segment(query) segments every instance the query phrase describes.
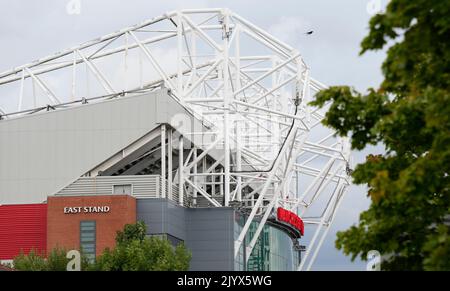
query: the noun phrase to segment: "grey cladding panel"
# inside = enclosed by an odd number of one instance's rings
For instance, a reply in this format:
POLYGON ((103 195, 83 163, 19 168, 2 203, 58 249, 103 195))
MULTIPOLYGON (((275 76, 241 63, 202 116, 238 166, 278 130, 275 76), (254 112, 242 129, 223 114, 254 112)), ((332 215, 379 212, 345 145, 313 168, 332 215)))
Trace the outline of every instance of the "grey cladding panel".
POLYGON ((137 204, 137 214, 138 220, 144 220, 148 226, 148 231, 150 234, 157 233, 167 233, 185 241, 186 246, 192 251, 191 270, 212 270, 210 271, 230 270, 234 270, 234 212, 232 208, 190 209, 180 207, 164 199, 138 199, 137 204))
POLYGON ((186 111, 177 102, 167 95, 166 89, 138 96, 126 97, 49 112, 36 114, 14 119, 0 121, 0 204, 17 203, 38 203, 44 201, 48 195, 53 194, 74 181, 83 174, 153 129, 161 123, 169 123, 173 114, 186 111))
POLYGON ((212 270, 217 271, 226 270, 230 271, 234 269, 234 213, 232 209, 228 208, 213 208, 211 209, 189 209, 188 238, 187 243, 187 247, 191 249, 193 257, 191 263, 191 270, 212 270))
POLYGON ((186 239, 186 209, 177 206, 173 206, 173 204, 165 199, 137 199, 137 219, 145 222, 148 228, 147 230, 149 234, 156 234, 167 233, 175 237, 185 241, 186 239))

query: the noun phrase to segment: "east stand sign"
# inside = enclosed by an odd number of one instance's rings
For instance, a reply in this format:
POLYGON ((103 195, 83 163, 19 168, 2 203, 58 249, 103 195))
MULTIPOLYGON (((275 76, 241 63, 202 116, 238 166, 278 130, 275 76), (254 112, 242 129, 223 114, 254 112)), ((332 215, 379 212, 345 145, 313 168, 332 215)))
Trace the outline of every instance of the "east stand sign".
POLYGON ((110 211, 110 207, 108 206, 79 206, 77 207, 64 207, 64 214, 68 214, 93 213, 109 213, 110 211))

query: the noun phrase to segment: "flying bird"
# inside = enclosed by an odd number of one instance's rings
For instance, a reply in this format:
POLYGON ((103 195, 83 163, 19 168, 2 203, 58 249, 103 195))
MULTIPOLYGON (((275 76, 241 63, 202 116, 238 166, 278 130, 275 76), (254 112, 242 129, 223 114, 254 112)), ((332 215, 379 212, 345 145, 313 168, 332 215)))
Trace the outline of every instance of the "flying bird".
POLYGON ((314 31, 312 30, 305 33, 305 34, 309 35, 313 34, 314 31))

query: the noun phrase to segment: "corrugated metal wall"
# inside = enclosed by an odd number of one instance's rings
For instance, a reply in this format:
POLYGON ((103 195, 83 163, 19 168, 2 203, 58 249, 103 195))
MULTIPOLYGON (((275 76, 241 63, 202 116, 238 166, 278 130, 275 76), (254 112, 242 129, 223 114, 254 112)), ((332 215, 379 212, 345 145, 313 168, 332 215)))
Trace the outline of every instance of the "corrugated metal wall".
POLYGON ((128 194, 132 194, 137 198, 156 198, 160 197, 160 181, 161 177, 158 175, 139 175, 135 176, 108 176, 86 177, 82 177, 78 179, 73 183, 67 186, 55 194, 57 196, 63 196, 98 195, 111 195, 113 190, 113 185, 131 184, 132 186, 133 193, 125 193, 128 194))
MULTIPOLYGON (((157 198, 161 198, 162 191, 161 189, 162 179, 160 175, 137 175, 135 176, 108 176, 86 177, 81 177, 71 184, 61 190, 54 195, 59 196, 76 196, 107 195, 111 195, 113 190, 113 185, 121 185, 132 184, 132 193, 127 193, 138 199, 157 198)), ((169 185, 168 181, 166 179, 166 197, 178 204, 179 190, 178 185, 172 184, 172 196, 170 197, 168 189, 169 185)), ((188 199, 186 193, 184 193, 184 206, 188 206, 188 199)))
POLYGON ((19 254, 21 250, 25 253, 28 253, 31 249, 35 249, 41 252, 46 250, 47 224, 47 204, 25 204, 23 205, 0 205, 0 260, 7 260, 12 259, 19 254))

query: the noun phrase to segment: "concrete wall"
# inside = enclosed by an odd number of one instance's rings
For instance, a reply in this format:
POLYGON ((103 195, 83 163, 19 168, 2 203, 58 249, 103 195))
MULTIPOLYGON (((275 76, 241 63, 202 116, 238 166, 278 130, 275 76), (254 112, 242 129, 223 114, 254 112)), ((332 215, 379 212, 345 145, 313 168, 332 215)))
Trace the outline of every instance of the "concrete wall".
POLYGON ((165 199, 137 199, 137 219, 142 220, 147 224, 148 230, 148 234, 159 234, 166 233, 184 241, 189 250, 193 253, 190 268, 192 271, 199 270, 221 271, 226 270, 230 271, 234 269, 234 240, 233 236, 234 218, 234 211, 230 208, 205 208, 189 209, 181 207, 165 199))

